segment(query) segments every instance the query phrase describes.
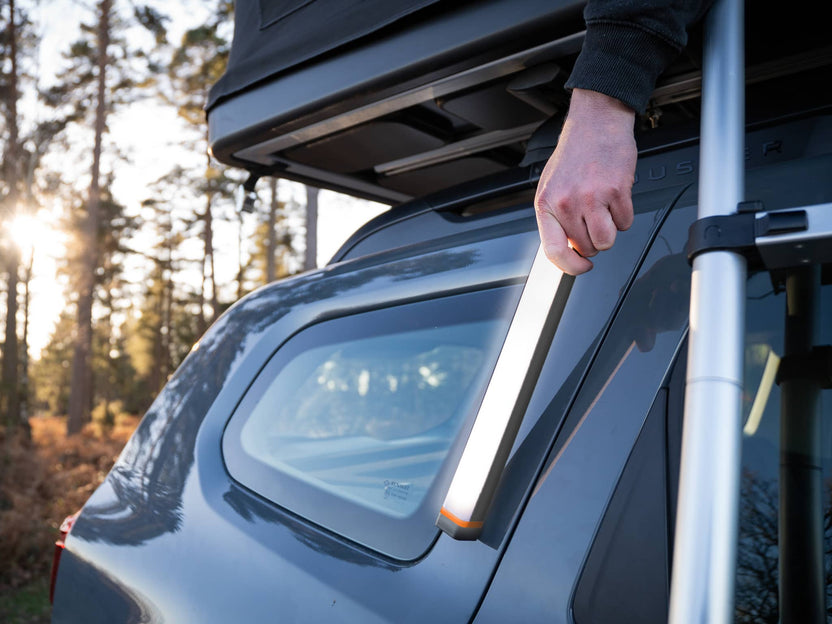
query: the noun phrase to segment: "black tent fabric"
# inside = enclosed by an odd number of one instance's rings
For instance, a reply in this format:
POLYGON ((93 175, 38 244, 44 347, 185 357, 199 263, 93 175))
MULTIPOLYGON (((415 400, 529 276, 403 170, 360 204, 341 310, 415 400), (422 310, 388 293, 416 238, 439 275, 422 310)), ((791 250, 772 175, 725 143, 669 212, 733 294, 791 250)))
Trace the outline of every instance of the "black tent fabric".
POLYGON ((440 0, 237 0, 235 6, 235 21, 234 36, 227 71, 211 89, 207 106, 208 111, 220 101, 278 73, 368 35, 440 0))

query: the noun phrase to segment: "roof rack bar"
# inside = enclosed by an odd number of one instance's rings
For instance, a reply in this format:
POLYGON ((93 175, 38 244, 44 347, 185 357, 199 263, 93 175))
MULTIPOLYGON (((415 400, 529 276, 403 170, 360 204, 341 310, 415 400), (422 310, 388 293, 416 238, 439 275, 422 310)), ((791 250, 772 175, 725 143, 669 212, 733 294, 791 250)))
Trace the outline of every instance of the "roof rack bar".
MULTIPOLYGON (((808 52, 787 56, 755 65, 750 65, 745 69, 746 85, 751 85, 773 79, 827 66, 832 64, 832 46, 827 46, 808 52)), ((650 106, 661 106, 693 99, 699 97, 701 93, 702 72, 698 70, 674 77, 665 82, 659 83, 651 95, 650 106)))
MULTIPOLYGON (((743 373, 746 261, 740 253, 713 249, 694 258, 691 286, 690 334, 685 403, 682 458, 673 563, 669 621, 673 624, 693 623, 728 624, 733 621, 733 602, 738 524, 741 447, 741 401, 743 373)), ((716 0, 706 19, 703 67, 703 97, 701 127, 699 201, 699 218, 735 213, 744 196, 744 24, 742 0, 716 0)))
POLYGON ((271 138, 265 141, 236 151, 235 157, 256 162, 270 154, 324 137, 401 110, 477 86, 496 79, 519 73, 541 58, 560 56, 580 51, 586 31, 580 31, 442 78, 351 110, 271 138))
POLYGON ((484 132, 460 141, 448 144, 442 147, 385 163, 375 166, 376 173, 388 176, 392 176, 446 162, 455 158, 473 155, 484 151, 527 140, 542 123, 538 121, 520 126, 506 129, 484 132))
POLYGON ((399 204, 409 201, 414 198, 408 194, 384 187, 371 181, 348 175, 329 171, 309 165, 282 158, 273 157, 270 164, 276 175, 283 178, 292 179, 306 184, 319 185, 325 184, 327 188, 351 195, 361 197, 382 203, 393 204, 399 204))

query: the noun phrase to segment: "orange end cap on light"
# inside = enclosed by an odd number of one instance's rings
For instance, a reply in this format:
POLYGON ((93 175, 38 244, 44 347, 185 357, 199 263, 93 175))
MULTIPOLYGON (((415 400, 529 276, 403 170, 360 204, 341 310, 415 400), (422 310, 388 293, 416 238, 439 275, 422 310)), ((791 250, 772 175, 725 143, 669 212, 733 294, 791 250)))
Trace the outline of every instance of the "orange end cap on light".
POLYGON ((450 512, 445 508, 445 507, 441 507, 440 514, 444 516, 452 522, 458 526, 465 528, 470 528, 477 529, 482 528, 484 522, 480 521, 465 521, 459 518, 450 512))

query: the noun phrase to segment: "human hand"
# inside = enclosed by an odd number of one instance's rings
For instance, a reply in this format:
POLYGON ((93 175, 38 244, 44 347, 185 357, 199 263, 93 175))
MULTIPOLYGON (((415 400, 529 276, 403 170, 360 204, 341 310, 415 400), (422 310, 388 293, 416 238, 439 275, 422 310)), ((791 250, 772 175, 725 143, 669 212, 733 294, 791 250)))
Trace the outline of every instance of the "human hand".
POLYGON ((577 275, 590 270, 594 264, 587 258, 612 247, 618 231, 628 230, 633 220, 632 190, 637 153, 633 131, 635 112, 620 101, 600 93, 574 88, 568 115, 555 150, 546 165, 539 181, 534 204, 541 240, 547 257, 566 273, 577 275))

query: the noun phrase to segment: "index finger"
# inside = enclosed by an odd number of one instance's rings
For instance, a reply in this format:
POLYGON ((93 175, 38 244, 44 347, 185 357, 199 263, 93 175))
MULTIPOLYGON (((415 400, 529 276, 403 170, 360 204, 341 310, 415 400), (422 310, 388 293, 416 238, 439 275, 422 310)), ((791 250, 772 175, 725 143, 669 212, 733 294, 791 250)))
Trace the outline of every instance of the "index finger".
POLYGON ((589 271, 593 266, 592 262, 581 256, 571 247, 563 227, 551 213, 538 210, 536 214, 541 240, 545 254, 550 261, 566 273, 573 275, 578 275, 589 271))

